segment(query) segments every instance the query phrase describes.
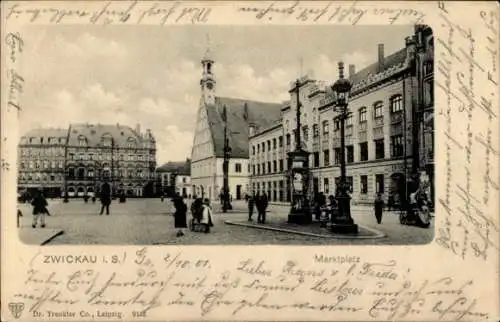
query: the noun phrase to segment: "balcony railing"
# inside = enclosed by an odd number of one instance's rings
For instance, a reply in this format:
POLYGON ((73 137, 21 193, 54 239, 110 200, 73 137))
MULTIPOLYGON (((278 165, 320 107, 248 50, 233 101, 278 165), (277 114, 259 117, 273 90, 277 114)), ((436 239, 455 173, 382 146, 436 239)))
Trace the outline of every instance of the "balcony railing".
POLYGON ((372 126, 376 127, 383 126, 384 124, 384 118, 382 117, 378 117, 374 119, 374 125, 372 126))
POLYGON ((402 119, 403 114, 400 112, 396 112, 398 113, 391 113, 391 123, 397 123, 402 122, 403 118, 402 119))

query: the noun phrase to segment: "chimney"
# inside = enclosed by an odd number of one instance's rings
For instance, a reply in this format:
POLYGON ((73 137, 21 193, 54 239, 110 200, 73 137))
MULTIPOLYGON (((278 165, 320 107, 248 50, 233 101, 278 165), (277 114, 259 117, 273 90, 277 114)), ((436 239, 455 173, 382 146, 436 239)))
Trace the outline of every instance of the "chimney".
POLYGON ((135 130, 139 135, 141 132, 141 130, 139 122, 138 124, 137 122, 135 130))
POLYGON ((349 67, 349 78, 353 77, 353 76, 355 73, 355 66, 354 64, 350 64, 349 67))
POLYGON ((378 71, 381 72, 384 68, 384 57, 385 59, 384 52, 384 44, 378 44, 378 71))

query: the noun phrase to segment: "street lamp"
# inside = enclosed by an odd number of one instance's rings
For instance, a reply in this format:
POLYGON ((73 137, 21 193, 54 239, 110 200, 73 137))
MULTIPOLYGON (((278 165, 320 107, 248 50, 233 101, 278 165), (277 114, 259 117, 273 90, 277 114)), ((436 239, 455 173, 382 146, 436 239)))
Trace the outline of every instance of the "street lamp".
POLYGON ((349 96, 352 85, 349 80, 344 78, 344 62, 338 62, 339 74, 339 79, 331 86, 334 94, 334 111, 339 112, 341 145, 341 155, 340 160, 341 176, 340 181, 337 186, 336 197, 338 203, 339 211, 337 218, 332 218, 331 231, 335 233, 358 233, 358 227, 354 222, 351 216, 350 207, 350 200, 351 198, 348 192, 350 188, 349 184, 347 183, 346 172, 345 147, 345 121, 349 115, 348 106, 349 100, 349 96))
MULTIPOLYGON (((231 157, 231 152, 232 150, 229 143, 227 120, 227 109, 225 105, 223 107, 224 135, 224 145, 223 150, 224 154, 223 157, 223 201, 222 210, 225 214, 228 210, 232 210, 232 206, 230 201, 229 192, 229 161, 231 157)), ((231 134, 239 134, 239 132, 231 132, 231 134)))

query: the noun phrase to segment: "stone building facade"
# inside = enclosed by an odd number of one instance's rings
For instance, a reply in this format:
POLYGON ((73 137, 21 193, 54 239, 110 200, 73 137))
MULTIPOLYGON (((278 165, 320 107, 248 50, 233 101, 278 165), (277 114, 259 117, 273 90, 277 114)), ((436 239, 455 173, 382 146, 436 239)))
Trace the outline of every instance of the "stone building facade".
MULTIPOLYGON (((418 25, 414 35, 406 38, 405 45, 400 51, 385 56, 383 43, 377 47, 378 61, 357 72, 354 65, 349 65, 349 78, 353 85, 349 106, 350 115, 346 122, 346 156, 348 180, 350 184, 354 203, 372 203, 377 193, 382 193, 386 201, 402 204, 406 198, 410 179, 415 173, 425 171, 433 161, 433 156, 429 152, 433 145, 432 109, 433 95, 428 93, 433 84, 432 74, 426 73, 424 77, 427 87, 419 79, 418 51, 427 58, 433 46, 418 47, 419 33, 425 31, 428 38, 431 34, 418 25), (426 90, 427 124, 423 126, 418 97, 426 90), (427 159, 423 162, 422 147, 421 142, 425 142, 427 159), (422 130, 426 125, 428 130, 422 130)), ((328 195, 335 193, 336 184, 340 178, 340 122, 332 104, 331 85, 304 76, 299 81, 299 98, 301 105, 301 146, 310 153, 309 163, 312 176, 310 191, 324 193, 328 195)), ((250 138, 249 149, 257 154, 251 158, 252 178, 252 189, 256 192, 266 191, 272 201, 290 201, 290 188, 286 161, 283 161, 283 168, 279 166, 281 159, 287 159, 286 154, 294 149, 295 144, 297 93, 294 81, 290 86, 290 101, 283 103, 281 119, 276 121, 276 125, 259 131, 250 138), (266 151, 265 147, 274 141, 278 142, 276 150, 266 151), (271 165, 271 172, 262 173, 262 162, 266 169, 271 165), (274 172, 274 161, 279 164, 274 172)))
POLYGON ((156 166, 156 143, 150 129, 143 133, 138 125, 134 130, 130 127, 121 125, 85 124, 71 124, 68 129, 60 130, 56 133, 48 128, 29 132, 21 138, 20 146, 19 189, 23 190, 37 188, 41 188, 50 196, 61 196, 67 191, 69 197, 91 196, 99 192, 99 188, 105 179, 111 183, 114 194, 124 193, 129 196, 148 196, 154 194, 154 170, 156 166), (29 180, 28 174, 33 172, 30 167, 33 162, 36 170, 37 163, 38 160, 42 169, 47 171, 41 173, 41 180, 29 180), (50 154, 52 159, 32 159, 31 152, 25 151, 41 151, 38 156, 50 154), (45 163, 50 164, 49 168, 45 168, 45 163), (50 181, 43 180, 46 176, 50 181), (55 180, 51 181, 53 175, 55 180))
POLYGON ((253 194, 267 194, 270 200, 279 201, 283 201, 287 200, 287 191, 286 184, 287 182, 285 172, 287 164, 287 158, 284 143, 283 127, 281 123, 281 119, 278 119, 270 126, 266 128, 260 128, 251 127, 249 140, 250 144, 250 165, 251 171, 250 182, 253 194))
POLYGON ((249 160, 248 139, 250 126, 265 126, 269 123, 269 119, 279 119, 281 104, 254 101, 250 100, 216 96, 216 89, 217 84, 213 68, 214 62, 208 50, 201 62, 202 72, 202 77, 200 81, 201 95, 196 122, 196 126, 191 156, 191 179, 194 195, 214 200, 220 197, 223 187, 224 138, 225 126, 223 111, 225 106, 227 113, 227 137, 231 152, 229 163, 229 193, 233 199, 243 199, 249 191, 249 160))
POLYGON ((62 190, 64 184, 65 164, 65 150, 67 139, 68 129, 59 129, 47 128, 41 129, 31 130, 21 137, 18 147, 18 192, 31 191, 43 187, 45 192, 49 196, 61 196, 62 190))

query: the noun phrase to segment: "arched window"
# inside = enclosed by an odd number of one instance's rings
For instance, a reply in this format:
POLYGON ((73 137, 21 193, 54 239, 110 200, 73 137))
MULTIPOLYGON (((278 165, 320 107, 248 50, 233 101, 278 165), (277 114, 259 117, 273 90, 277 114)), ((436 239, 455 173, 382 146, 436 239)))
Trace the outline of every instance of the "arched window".
POLYGON ((374 117, 375 119, 383 117, 383 103, 381 101, 374 103, 374 117))
POLYGON ((362 123, 367 121, 367 108, 365 107, 361 107, 359 110, 359 122, 362 123))
POLYGON ((396 95, 390 98, 391 106, 391 113, 395 113, 400 112, 403 110, 403 106, 402 95, 396 95))

